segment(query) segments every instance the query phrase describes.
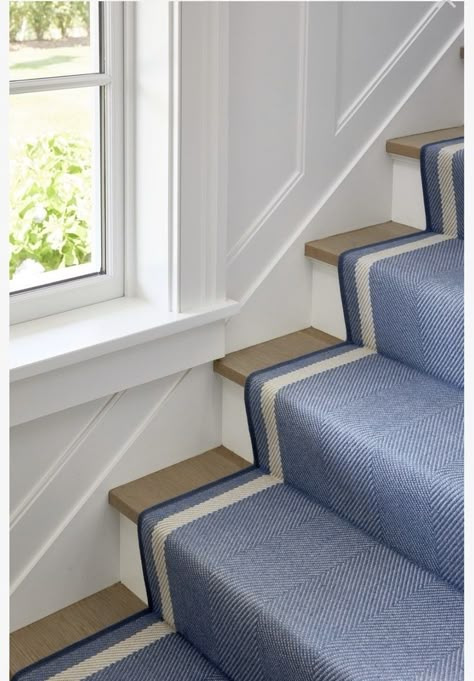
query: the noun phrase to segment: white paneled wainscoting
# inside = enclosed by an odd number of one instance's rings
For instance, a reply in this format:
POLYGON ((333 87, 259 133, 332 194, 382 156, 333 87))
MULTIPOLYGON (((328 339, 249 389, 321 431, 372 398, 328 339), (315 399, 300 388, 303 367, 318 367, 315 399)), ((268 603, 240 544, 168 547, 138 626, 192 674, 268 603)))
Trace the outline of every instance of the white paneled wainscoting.
MULTIPOLYGON (((187 204, 182 212, 187 234, 195 218, 198 232, 207 235, 198 248, 210 248, 210 260, 221 263, 212 282, 203 277, 198 291, 183 277, 184 307, 192 311, 193 293, 200 302, 209 288, 217 301, 235 299, 240 310, 229 319, 211 320, 185 342, 170 334, 161 348, 144 344, 120 350, 123 361, 118 363, 116 351, 89 359, 88 381, 97 381, 91 390, 79 361, 71 365, 68 382, 52 371, 27 379, 20 394, 12 383, 11 478, 11 625, 14 630, 121 579, 143 597, 133 526, 106 503, 109 489, 222 444, 251 461, 242 388, 212 372, 212 360, 238 349, 313 325, 336 336, 344 336, 336 268, 304 259, 304 242, 392 219, 423 228, 418 162, 390 157, 384 149, 387 138, 459 125, 463 119, 463 72, 459 58, 463 21, 462 3, 415 2, 225 3, 181 3, 181 36, 189 35, 199 13, 199 36, 213 36, 213 45, 183 44, 180 55, 188 127, 197 83, 204 83, 219 137, 206 164, 200 164, 198 152, 206 149, 212 132, 204 123, 206 107, 198 100, 200 137, 193 149, 191 128, 187 127, 179 149, 187 204), (201 180, 210 168, 216 176, 222 168, 221 184, 211 187, 201 180), (198 188, 191 186, 192 168, 201 172, 198 188), (209 195, 215 199, 215 212, 209 212, 209 195), (217 201, 216 186, 226 194, 217 201), (188 353, 193 358, 187 364, 180 359, 188 353), (220 69, 208 64, 219 57, 220 69), (218 232, 216 243, 205 242, 218 232)), ((194 246, 188 242, 182 251, 191 268, 194 246)))
POLYGON ((118 581, 120 577, 118 514, 107 504, 107 495, 110 488, 174 463, 219 444, 221 440, 221 406, 219 385, 209 363, 195 368, 15 427, 11 434, 12 485, 11 490, 11 627, 15 629, 118 581))

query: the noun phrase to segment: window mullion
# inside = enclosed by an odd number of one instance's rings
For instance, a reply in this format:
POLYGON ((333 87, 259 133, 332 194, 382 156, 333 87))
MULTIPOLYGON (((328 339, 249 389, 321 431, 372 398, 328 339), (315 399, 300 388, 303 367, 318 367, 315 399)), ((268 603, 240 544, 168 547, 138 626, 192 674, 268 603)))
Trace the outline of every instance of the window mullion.
POLYGON ((98 73, 96 74, 86 74, 63 76, 57 76, 49 78, 28 79, 22 80, 10 81, 10 94, 21 94, 79 88, 108 85, 111 81, 111 77, 105 73, 98 73))

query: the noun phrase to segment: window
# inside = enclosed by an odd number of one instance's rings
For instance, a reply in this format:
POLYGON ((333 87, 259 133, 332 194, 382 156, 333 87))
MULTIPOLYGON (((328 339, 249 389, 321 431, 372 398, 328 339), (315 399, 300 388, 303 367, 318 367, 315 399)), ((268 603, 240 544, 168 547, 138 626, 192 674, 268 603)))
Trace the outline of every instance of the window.
POLYGON ((58 2, 10 1, 10 125, 9 142, 10 164, 10 281, 13 323, 27 320, 118 297, 123 295, 124 136, 123 128, 123 6, 121 2, 73 1, 58 2))

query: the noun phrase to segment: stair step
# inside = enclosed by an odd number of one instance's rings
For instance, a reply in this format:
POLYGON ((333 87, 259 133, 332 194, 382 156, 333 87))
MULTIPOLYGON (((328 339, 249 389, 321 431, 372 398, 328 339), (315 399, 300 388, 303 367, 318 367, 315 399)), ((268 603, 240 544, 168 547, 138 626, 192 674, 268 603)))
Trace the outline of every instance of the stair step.
POLYGON ((316 240, 306 243, 305 248, 305 255, 319 261, 327 263, 331 265, 337 266, 341 254, 345 251, 356 248, 378 243, 395 238, 405 236, 420 231, 415 228, 395 222, 390 221, 384 223, 378 224, 316 240))
POLYGON ((324 349, 341 342, 342 340, 314 328, 310 327, 305 329, 246 348, 233 352, 214 362, 214 369, 217 373, 241 386, 245 385, 246 378, 253 372, 315 351, 324 349))
POLYGON ((10 675, 12 676, 21 669, 76 642, 144 609, 146 605, 121 583, 113 585, 14 632, 10 636, 10 675))
POLYGON ((395 154, 412 158, 419 159, 421 147, 427 144, 444 140, 452 139, 464 136, 464 126, 443 129, 390 139, 386 143, 386 150, 388 153, 395 154))
POLYGON ((191 491, 197 488, 220 479, 249 466, 249 463, 224 446, 219 446, 206 452, 110 490, 109 495, 109 503, 133 522, 137 522, 139 514, 146 509, 191 491))

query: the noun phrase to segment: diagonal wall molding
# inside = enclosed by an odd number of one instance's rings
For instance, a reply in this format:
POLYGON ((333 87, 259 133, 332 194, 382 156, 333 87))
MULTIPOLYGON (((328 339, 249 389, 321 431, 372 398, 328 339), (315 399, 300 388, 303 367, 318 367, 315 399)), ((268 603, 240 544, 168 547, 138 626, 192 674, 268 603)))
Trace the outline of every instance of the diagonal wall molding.
POLYGON ((45 492, 63 468, 72 458, 92 433, 96 429, 125 393, 124 391, 112 395, 96 412, 88 422, 82 427, 77 435, 49 467, 13 511, 10 516, 10 530, 13 530, 16 525, 23 517, 33 507, 36 502, 45 492))
POLYGON ((377 140, 414 93, 439 62, 463 31, 463 23, 455 28, 455 29, 430 61, 428 65, 422 72, 408 90, 404 92, 390 112, 357 152, 349 161, 333 182, 316 203, 299 222, 296 228, 271 260, 239 298, 242 307, 248 302, 297 240, 301 237, 320 211, 336 192, 344 181, 377 140))
POLYGON ((308 60, 309 42, 308 38, 309 22, 309 2, 300 3, 300 19, 298 35, 299 52, 298 57, 298 73, 296 130, 295 139, 295 167, 286 181, 275 193, 261 212, 243 233, 227 254, 227 268, 231 265, 247 247, 255 236, 292 192, 305 175, 306 151, 306 128, 307 106, 308 70, 308 60))
POLYGON ((340 3, 338 9, 338 30, 337 34, 338 44, 337 52, 338 68, 338 73, 336 95, 336 117, 335 135, 337 136, 357 113, 390 73, 422 33, 428 26, 445 4, 445 0, 433 4, 409 34, 399 45, 388 60, 382 66, 376 74, 342 114, 339 114, 340 109, 341 91, 341 71, 340 66, 341 60, 340 55, 341 51, 343 12, 343 7, 340 3))
MULTIPOLYGON (((78 501, 58 524, 13 582, 10 589, 11 596, 15 593, 43 557, 54 544, 93 495, 127 453, 132 446, 151 423, 158 413, 168 401, 178 387, 192 370, 188 369, 180 374, 170 387, 148 411, 145 417, 137 424, 132 433, 106 466, 102 470, 78 501)), ((118 402, 116 398, 114 405, 118 402)))

